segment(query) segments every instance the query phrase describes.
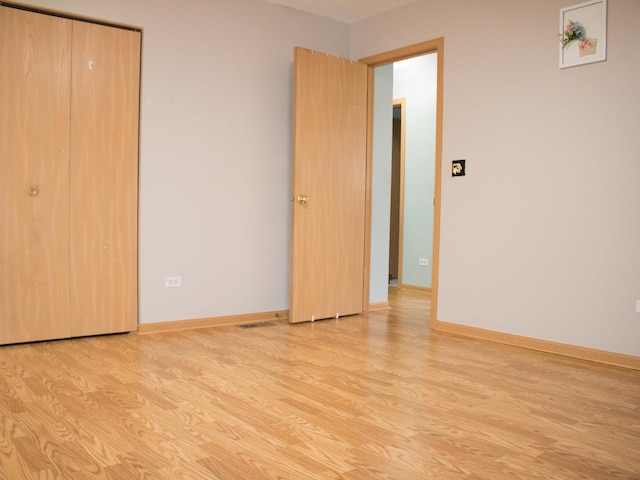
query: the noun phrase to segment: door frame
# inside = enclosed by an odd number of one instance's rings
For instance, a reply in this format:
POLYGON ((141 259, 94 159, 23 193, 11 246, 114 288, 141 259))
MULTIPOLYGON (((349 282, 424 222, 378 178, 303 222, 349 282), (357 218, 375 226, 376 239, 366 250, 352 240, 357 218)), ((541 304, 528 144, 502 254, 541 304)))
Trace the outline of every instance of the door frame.
POLYGON ((431 328, 435 327, 437 320, 440 238, 441 203, 442 147, 443 115, 443 91, 444 37, 434 39, 388 51, 371 56, 362 58, 358 61, 366 64, 369 70, 368 77, 369 99, 367 125, 367 168, 365 214, 365 243, 363 303, 363 312, 369 311, 371 246, 372 184, 373 157, 372 153, 373 139, 373 101, 374 77, 373 72, 374 68, 421 55, 433 53, 437 53, 437 83, 436 106, 435 159, 434 204, 431 301, 430 306, 430 324, 431 328))
MULTIPOLYGON (((403 288, 402 276, 403 272, 403 262, 404 254, 403 250, 404 240, 404 229, 405 171, 405 135, 406 123, 405 112, 406 114, 405 98, 393 99, 393 108, 399 108, 401 113, 400 119, 399 146, 399 154, 397 160, 399 164, 398 185, 398 231, 396 233, 398 243, 395 262, 397 262, 397 288, 403 288)), ((394 176, 392 172, 392 185, 394 176)))

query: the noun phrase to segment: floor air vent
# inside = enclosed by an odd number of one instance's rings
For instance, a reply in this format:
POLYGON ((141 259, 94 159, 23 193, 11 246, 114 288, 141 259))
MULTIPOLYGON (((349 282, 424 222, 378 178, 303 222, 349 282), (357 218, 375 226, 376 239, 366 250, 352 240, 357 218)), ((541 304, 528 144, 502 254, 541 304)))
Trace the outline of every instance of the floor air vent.
POLYGON ((244 329, 261 327, 272 326, 274 325, 274 323, 266 321, 262 322, 260 322, 248 324, 238 325, 239 328, 244 328, 244 329))

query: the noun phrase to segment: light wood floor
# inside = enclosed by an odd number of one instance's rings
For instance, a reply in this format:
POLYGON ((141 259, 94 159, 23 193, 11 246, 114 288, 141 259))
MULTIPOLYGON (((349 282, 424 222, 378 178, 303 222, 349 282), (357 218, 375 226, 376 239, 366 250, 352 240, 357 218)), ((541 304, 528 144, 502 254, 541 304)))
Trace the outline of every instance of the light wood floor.
POLYGON ((428 299, 413 294, 391 295, 392 311, 292 326, 284 323, 252 329, 226 327, 147 335, 119 335, 0 347, 0 479, 317 479, 563 479, 640 479, 640 373, 501 345, 430 332, 427 325, 428 299))

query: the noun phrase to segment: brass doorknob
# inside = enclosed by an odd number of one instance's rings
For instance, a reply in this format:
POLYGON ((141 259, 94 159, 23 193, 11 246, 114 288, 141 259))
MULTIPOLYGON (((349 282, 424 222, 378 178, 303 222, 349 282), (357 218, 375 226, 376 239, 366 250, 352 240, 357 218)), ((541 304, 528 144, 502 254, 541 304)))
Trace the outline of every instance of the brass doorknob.
POLYGON ((309 201, 309 197, 305 195, 298 195, 297 198, 297 203, 302 204, 307 204, 309 201))
POLYGON ((33 187, 29 189, 28 194, 31 196, 37 196, 38 194, 38 189, 33 187))

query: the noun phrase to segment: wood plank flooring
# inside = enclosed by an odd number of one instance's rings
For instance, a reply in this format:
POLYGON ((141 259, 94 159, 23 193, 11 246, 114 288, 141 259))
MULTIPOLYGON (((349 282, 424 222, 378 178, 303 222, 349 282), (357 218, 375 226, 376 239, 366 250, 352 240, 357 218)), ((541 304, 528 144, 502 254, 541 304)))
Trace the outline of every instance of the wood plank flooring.
POLYGON ((640 372, 428 331, 428 297, 391 292, 392 310, 307 324, 291 325, 283 323, 257 328, 224 327, 145 335, 129 334, 0 347, 0 479, 343 479, 347 480, 404 479, 640 479, 640 372))

